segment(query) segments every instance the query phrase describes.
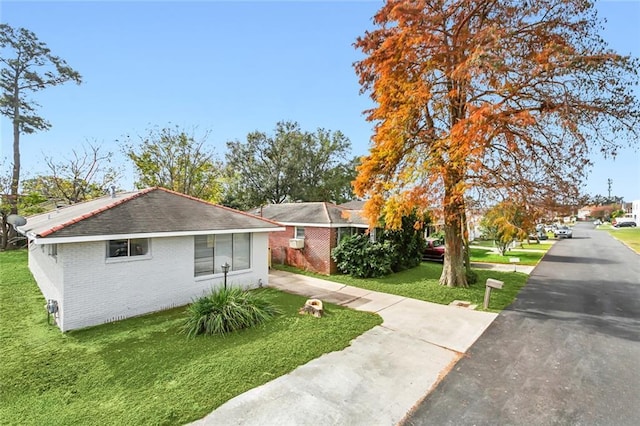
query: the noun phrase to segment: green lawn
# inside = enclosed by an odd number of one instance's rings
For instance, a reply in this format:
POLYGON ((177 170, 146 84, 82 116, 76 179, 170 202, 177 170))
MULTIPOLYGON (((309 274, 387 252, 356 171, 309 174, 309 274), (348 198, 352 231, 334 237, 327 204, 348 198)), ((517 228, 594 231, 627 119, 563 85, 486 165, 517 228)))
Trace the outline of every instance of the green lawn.
POLYGON ((534 266, 538 264, 538 263, 545 254, 545 252, 537 252, 523 251, 515 249, 509 251, 503 256, 495 252, 481 248, 471 248, 470 258, 472 262, 496 263, 503 264, 511 264, 510 259, 514 258, 518 258, 519 260, 518 264, 534 266))
POLYGON ((281 265, 274 265, 275 268, 288 271, 316 277, 356 287, 408 297, 441 304, 448 304, 455 300, 463 300, 478 304, 478 310, 482 310, 485 290, 485 285, 487 278, 493 278, 505 282, 503 289, 491 292, 490 311, 497 312, 511 304, 520 290, 526 283, 528 275, 514 272, 502 272, 476 269, 479 279, 477 283, 466 289, 445 287, 438 284, 442 269, 442 264, 435 262, 423 262, 418 267, 380 278, 359 279, 346 275, 337 275, 325 276, 281 265))
MULTIPOLYGON (((518 246, 517 248, 538 250, 547 251, 553 246, 554 240, 550 239, 551 240, 543 240, 539 243, 532 243, 530 244, 526 242, 522 242, 522 247, 518 246)), ((490 248, 496 248, 494 241, 480 240, 476 240, 471 243, 472 247, 474 246, 490 248)))
POLYGON ((600 225, 599 229, 606 229, 613 237, 618 239, 626 244, 634 250, 635 252, 640 253, 640 228, 614 228, 609 225, 609 226, 600 225))
POLYGON ((268 289, 264 290, 284 312, 282 316, 262 326, 225 337, 187 339, 177 331, 184 316, 184 307, 150 315, 63 334, 57 327, 47 325, 44 300, 27 268, 27 252, 0 252, 1 279, 0 291, 0 423, 10 425, 64 425, 87 424, 114 425, 179 425, 201 418, 232 397, 280 376, 325 353, 346 348, 351 340, 382 321, 378 315, 350 310, 325 303, 326 316, 321 319, 299 315, 296 310, 304 304, 305 298, 268 289))

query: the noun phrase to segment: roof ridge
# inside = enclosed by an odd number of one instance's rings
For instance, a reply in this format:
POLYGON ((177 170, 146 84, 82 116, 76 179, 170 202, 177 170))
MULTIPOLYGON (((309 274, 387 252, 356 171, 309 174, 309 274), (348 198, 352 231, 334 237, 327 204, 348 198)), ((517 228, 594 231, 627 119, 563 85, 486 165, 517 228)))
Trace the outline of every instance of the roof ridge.
POLYGON ((280 226, 280 224, 276 222, 269 219, 242 211, 218 204, 209 202, 205 200, 200 199, 196 197, 165 188, 161 187, 156 187, 153 189, 158 189, 171 194, 178 195, 191 200, 196 201, 215 207, 220 208, 224 210, 242 214, 249 217, 254 218, 260 219, 269 223, 280 226))
POLYGON ((322 202, 322 207, 323 205, 324 211, 325 213, 329 224, 333 223, 331 216, 329 212, 329 210, 327 206, 327 202, 322 202))
POLYGON ((224 210, 241 214, 245 216, 261 220, 270 224, 280 226, 280 224, 272 220, 217 204, 213 203, 185 194, 162 187, 156 186, 140 190, 114 202, 81 215, 75 217, 59 225, 53 227, 39 234, 40 237, 45 237, 79 222, 94 216, 137 198, 138 198, 154 191, 161 191, 182 197, 224 210))
POLYGON ((73 218, 68 221, 49 229, 45 231, 38 236, 45 237, 74 224, 91 217, 98 215, 98 214, 111 209, 119 205, 131 200, 139 197, 158 188, 156 187, 152 187, 141 190, 130 195, 105 206, 79 216, 73 218))
POLYGON ((335 223, 332 219, 331 215, 329 211, 329 206, 337 208, 341 210, 343 210, 336 204, 331 202, 325 201, 324 201, 320 203, 322 203, 329 222, 330 223, 335 223))

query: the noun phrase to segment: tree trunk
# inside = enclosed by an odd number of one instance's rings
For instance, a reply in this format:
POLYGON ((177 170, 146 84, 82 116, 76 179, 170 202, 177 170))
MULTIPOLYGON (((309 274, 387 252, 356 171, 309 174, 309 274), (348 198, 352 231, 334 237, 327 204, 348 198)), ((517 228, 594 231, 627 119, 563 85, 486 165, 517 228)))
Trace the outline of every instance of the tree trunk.
MULTIPOLYGON (((19 144, 20 140, 20 127, 19 129, 20 115, 19 107, 16 103, 14 107, 13 126, 13 163, 12 176, 9 201, 10 207, 10 214, 17 214, 18 196, 20 176, 20 148, 19 144)), ((16 92, 14 95, 17 103, 18 95, 16 92)))
POLYGON ((463 222, 465 205, 462 191, 460 191, 460 173, 454 172, 445 177, 444 182, 445 186, 444 209, 445 251, 445 256, 442 274, 439 283, 442 285, 450 287, 468 287, 464 262, 463 248, 464 246, 462 229, 465 225, 463 222))
MULTIPOLYGON (((18 214, 18 209, 19 185, 20 181, 20 149, 19 145, 20 139, 20 114, 18 102, 18 89, 16 88, 14 93, 16 101, 16 105, 14 105, 13 130, 13 164, 9 198, 10 214, 18 214)), ((6 216, 3 215, 2 244, 2 249, 9 249, 18 248, 15 243, 9 244, 10 241, 14 241, 17 234, 16 230, 10 225, 6 223, 6 216)))
POLYGON ((7 248, 7 246, 9 238, 9 226, 7 222, 6 221, 7 216, 5 212, 1 212, 1 228, 2 234, 0 242, 0 250, 3 250, 7 248))
POLYGON ((463 205, 462 219, 462 223, 463 247, 463 260, 465 268, 465 272, 467 276, 471 273, 470 251, 470 247, 468 227, 466 212, 466 204, 463 205))

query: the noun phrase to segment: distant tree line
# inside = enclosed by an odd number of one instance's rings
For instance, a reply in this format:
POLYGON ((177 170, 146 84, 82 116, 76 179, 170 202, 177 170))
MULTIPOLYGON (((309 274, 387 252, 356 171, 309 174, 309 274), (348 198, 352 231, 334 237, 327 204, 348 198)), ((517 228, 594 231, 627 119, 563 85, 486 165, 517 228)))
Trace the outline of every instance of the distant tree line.
MULTIPOLYGON (((127 136, 120 144, 120 149, 133 164, 136 174, 135 187, 161 186, 192 196, 242 209, 249 209, 263 204, 296 201, 331 201, 339 203, 353 198, 351 182, 355 179, 357 160, 349 157, 350 141, 341 132, 318 129, 314 132, 303 131, 297 122, 277 122, 273 136, 261 131, 250 132, 244 141, 236 140, 227 143, 226 163, 217 158, 207 141, 208 132, 201 136, 176 126, 154 127, 137 140, 127 136)), ((71 81, 80 84, 83 78, 61 58, 52 54, 49 48, 31 31, 0 23, 0 113, 11 121, 13 130, 13 161, 0 161, 0 249, 6 249, 16 238, 16 233, 7 220, 11 214, 29 215, 59 206, 85 201, 105 194, 112 186, 117 188, 122 178, 122 164, 113 164, 114 154, 94 142, 84 144, 64 158, 44 157, 48 171, 22 181, 20 150, 20 136, 49 129, 51 125, 37 111, 38 104, 28 97, 35 92, 71 81)))
MULTIPOLYGON (((178 126, 157 127, 148 130, 145 135, 136 138, 128 136, 119 142, 119 148, 133 164, 136 175, 135 186, 140 189, 152 186, 159 186, 233 208, 246 210, 266 204, 303 201, 325 201, 339 203, 354 199, 351 182, 355 178, 357 158, 349 158, 350 142, 341 132, 322 129, 313 132, 303 131, 297 122, 278 122, 273 135, 258 131, 249 133, 244 141, 236 140, 227 143, 226 162, 219 159, 208 142, 209 132, 197 136, 195 129, 188 131, 178 126)), ((113 164, 114 154, 95 142, 86 143, 63 158, 44 157, 48 172, 30 177, 21 183, 16 212, 26 215, 38 213, 63 205, 68 205, 102 196, 113 186, 119 189, 123 174, 122 164, 113 164)), ((3 169, 2 194, 9 194, 11 179, 3 169)), ((11 205, 4 203, 1 210, 9 215, 11 205)))

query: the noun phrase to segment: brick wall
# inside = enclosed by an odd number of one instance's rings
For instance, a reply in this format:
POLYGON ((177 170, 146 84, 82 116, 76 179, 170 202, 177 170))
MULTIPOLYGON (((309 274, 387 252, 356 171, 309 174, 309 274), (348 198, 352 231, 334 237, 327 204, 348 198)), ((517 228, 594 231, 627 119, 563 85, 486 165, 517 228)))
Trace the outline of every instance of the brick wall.
POLYGON ((285 231, 270 233, 269 242, 271 249, 272 262, 275 264, 283 264, 327 275, 337 272, 336 264, 331 258, 331 249, 336 246, 337 233, 337 229, 331 228, 309 227, 305 227, 305 244, 303 249, 296 249, 289 247, 289 240, 294 238, 295 227, 291 226, 287 226, 285 231))
MULTIPOLYGON (((194 241, 192 236, 182 237, 155 238, 150 240, 150 254, 148 258, 142 257, 106 259, 106 241, 59 244, 57 266, 62 262, 63 275, 59 275, 61 283, 53 285, 48 277, 56 273, 48 259, 39 254, 40 247, 36 247, 34 256, 30 254, 29 265, 46 299, 57 287, 62 289, 54 295, 59 304, 60 312, 58 324, 63 331, 95 325, 187 304, 213 287, 223 285, 223 274, 218 274, 203 278, 194 276, 194 241)), ((227 284, 247 288, 256 287, 260 279, 264 285, 268 285, 268 272, 267 259, 268 237, 266 232, 252 236, 251 268, 243 271, 230 271, 227 284)))

